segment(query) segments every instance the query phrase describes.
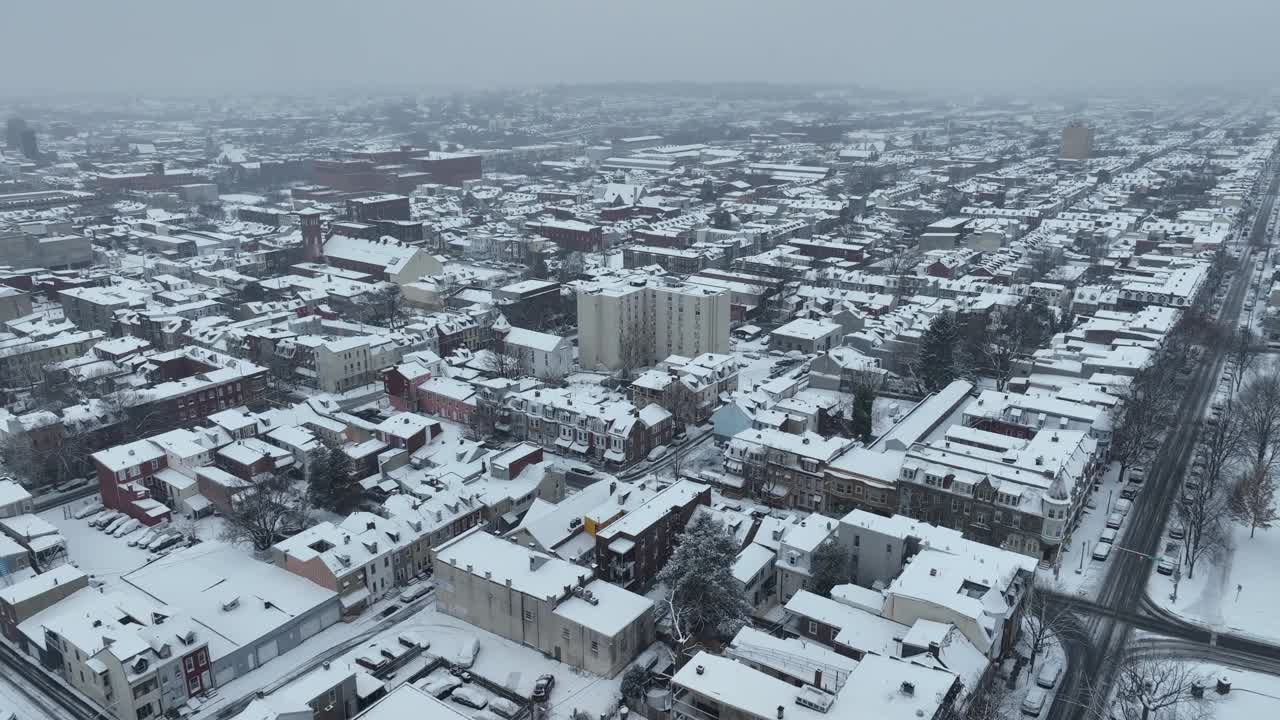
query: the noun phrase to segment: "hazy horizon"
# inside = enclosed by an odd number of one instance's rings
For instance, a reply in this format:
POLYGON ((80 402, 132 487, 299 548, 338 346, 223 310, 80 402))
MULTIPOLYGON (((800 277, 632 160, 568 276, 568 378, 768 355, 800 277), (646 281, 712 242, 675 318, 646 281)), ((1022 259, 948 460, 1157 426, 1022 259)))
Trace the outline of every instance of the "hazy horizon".
POLYGON ((1280 4, 1249 0, 1220 0, 1211 9, 1183 0, 1120 3, 1086 0, 1051 6, 1017 0, 867 2, 822 0, 801 4, 651 1, 631 6, 565 0, 529 3, 444 5, 377 0, 355 3, 321 0, 262 3, 232 0, 194 5, 146 0, 121 4, 72 0, 18 4, 5 10, 10 31, 0 45, 0 96, 76 93, 165 94, 312 92, 334 89, 505 87, 618 82, 750 82, 861 85, 889 90, 945 92, 1079 92, 1209 86, 1230 89, 1271 86, 1280 64, 1269 51, 1267 33, 1280 24, 1280 4))

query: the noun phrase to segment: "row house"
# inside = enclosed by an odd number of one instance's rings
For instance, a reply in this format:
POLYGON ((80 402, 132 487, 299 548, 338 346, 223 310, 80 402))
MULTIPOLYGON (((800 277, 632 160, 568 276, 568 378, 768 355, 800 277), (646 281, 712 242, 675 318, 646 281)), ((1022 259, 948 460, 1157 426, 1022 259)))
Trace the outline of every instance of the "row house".
POLYGON ((90 701, 119 720, 144 720, 175 712, 191 698, 213 689, 208 631, 192 619, 165 606, 144 598, 104 593, 85 587, 19 624, 19 646, 47 670, 52 671, 90 701))
POLYGON ((262 477, 283 472, 294 465, 294 455, 288 450, 257 438, 249 438, 236 441, 219 448, 214 454, 214 465, 219 468, 245 481, 256 482, 262 477))
POLYGON ((672 413, 677 423, 685 425, 698 424, 707 420, 720 404, 723 396, 738 390, 739 362, 737 357, 729 354, 704 353, 693 358, 671 355, 656 368, 644 372, 633 382, 630 388, 632 402, 640 408, 655 403, 672 413))
POLYGON ((771 428, 742 430, 729 441, 723 463, 726 471, 744 478, 750 487, 768 496, 772 505, 812 511, 825 511, 826 495, 824 475, 827 465, 854 444, 852 440, 837 437, 827 438, 812 432, 794 434, 771 428))
POLYGON ((669 442, 673 433, 673 418, 670 412, 653 403, 641 408, 613 393, 596 390, 544 388, 511 393, 507 397, 511 436, 526 440, 563 454, 614 467, 626 467, 644 458, 652 449, 669 442))
POLYGON ((271 555, 273 564, 338 594, 344 613, 359 613, 370 603, 384 596, 399 585, 390 564, 398 546, 409 546, 409 539, 398 525, 383 521, 382 527, 366 513, 355 513, 340 526, 328 521, 322 522, 272 546, 271 555))
POLYGON ((625 588, 649 588, 671 555, 676 538, 684 529, 698 507, 711 507, 711 489, 708 485, 688 480, 680 480, 622 516, 594 530, 595 545, 594 561, 601 578, 625 588))
POLYGON ((167 467, 168 458, 164 449, 149 440, 140 440, 93 453, 91 457, 98 481, 100 496, 105 507, 124 513, 150 527, 171 517, 170 509, 154 497, 169 497, 169 489, 157 475, 167 467))
POLYGON ((1045 431, 1028 440, 961 426, 951 426, 943 438, 926 443, 916 443, 907 450, 898 479, 898 513, 964 532, 965 538, 1054 562, 1064 539, 1083 508, 1090 487, 1100 477, 1103 466, 1098 457, 1096 441, 1081 431, 1045 431))
POLYGON ((1112 417, 1105 408, 1045 395, 1021 394, 985 390, 963 410, 963 423, 969 427, 1019 438, 1029 439, 1044 431, 1074 431, 1085 432, 1097 442, 1101 450, 1109 446, 1112 430, 1112 417))

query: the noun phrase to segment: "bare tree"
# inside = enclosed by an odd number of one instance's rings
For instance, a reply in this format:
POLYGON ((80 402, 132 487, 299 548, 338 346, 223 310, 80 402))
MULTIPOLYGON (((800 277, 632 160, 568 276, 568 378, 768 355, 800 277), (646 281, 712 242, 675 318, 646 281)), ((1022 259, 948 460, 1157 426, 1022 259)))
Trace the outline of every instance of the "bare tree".
POLYGON ((305 527, 309 516, 306 491, 296 487, 282 475, 274 475, 234 497, 230 511, 225 514, 221 539, 228 542, 248 542, 257 553, 265 553, 275 543, 292 532, 305 527))
POLYGON ((524 365, 519 354, 520 348, 507 345, 501 337, 494 339, 493 346, 487 356, 485 363, 485 369, 500 378, 514 379, 524 376, 524 365))
POLYGON ((642 309, 624 319, 618 335, 619 361, 619 369, 625 379, 630 379, 636 371, 651 364, 654 353, 654 343, 653 320, 649 313, 642 309))
POLYGON ((1042 345, 1052 333, 1054 328, 1052 312, 1041 302, 1027 299, 1011 307, 999 309, 991 313, 981 332, 974 339, 972 353, 996 381, 998 391, 1003 391, 1011 378, 1017 361, 1042 345))
POLYGON ((1200 472, 1199 481, 1202 485, 1208 486, 1213 493, 1219 494, 1223 487, 1223 479, 1229 476, 1238 466, 1243 445, 1244 425, 1237 413, 1226 412, 1222 414, 1216 423, 1206 425, 1200 434, 1201 446, 1197 456, 1204 461, 1203 468, 1200 472))
POLYGON ((1198 562, 1202 559, 1213 559, 1229 547, 1229 536, 1224 521, 1229 509, 1227 495, 1218 483, 1210 483, 1203 480, 1188 486, 1176 506, 1178 518, 1184 528, 1183 562, 1188 578, 1192 578, 1198 562))
POLYGON ((1006 683, 997 678, 993 677, 974 693, 970 699, 964 717, 968 720, 1018 720, 1004 708, 1010 693, 1006 683))
POLYGON ((1121 475, 1132 465, 1146 460, 1148 442, 1170 418, 1176 405, 1175 388, 1158 366, 1152 366, 1135 376, 1127 389, 1118 388, 1118 394, 1124 398, 1115 420, 1111 446, 1111 458, 1120 462, 1121 475))
POLYGON ((1264 344, 1256 334, 1246 327, 1242 327, 1231 335, 1228 351, 1228 359, 1235 372, 1234 383, 1234 388, 1238 393, 1247 376, 1259 357, 1266 349, 1264 344))
POLYGON ((1228 507, 1233 517, 1250 526, 1250 538, 1253 538, 1257 528, 1269 529, 1272 523, 1280 517, 1277 513, 1274 479, 1266 466, 1257 465, 1241 476, 1234 487, 1228 502, 1228 507))
POLYGON ((1252 462, 1256 465, 1269 467, 1274 461, 1276 456, 1275 442, 1280 435, 1280 374, 1272 372, 1256 375, 1249 383, 1234 411, 1238 414, 1242 427, 1243 446, 1249 451, 1252 462))
POLYGON ((1034 674, 1037 658, 1040 654, 1062 645, 1068 640, 1078 636, 1079 626, 1067 605, 1052 602, 1049 594, 1032 583, 1024 603, 1022 623, 1022 636, 1032 649, 1028 674, 1034 674))
POLYGON ((467 437, 478 442, 486 440, 494 435, 500 412, 500 408, 487 401, 478 401, 475 408, 469 413, 465 424, 467 437))
POLYGON ((1212 699, 1195 697, 1193 687, 1205 687, 1207 678, 1199 673, 1195 664, 1174 658, 1140 656, 1134 655, 1122 658, 1113 663, 1113 671, 1095 683, 1092 704, 1092 718, 1118 720, 1204 720, 1212 715, 1212 699), (1109 679, 1114 685, 1114 695, 1106 692, 1109 679))

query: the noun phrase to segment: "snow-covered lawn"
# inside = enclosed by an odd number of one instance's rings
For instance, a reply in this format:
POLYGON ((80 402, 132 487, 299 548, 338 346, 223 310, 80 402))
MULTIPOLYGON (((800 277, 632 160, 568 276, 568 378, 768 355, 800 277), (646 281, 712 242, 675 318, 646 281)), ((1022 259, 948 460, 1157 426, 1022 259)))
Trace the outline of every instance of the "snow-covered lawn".
POLYGON ((1280 556, 1280 528, 1259 529, 1251 539, 1248 528, 1236 523, 1231 523, 1233 550, 1213 561, 1201 560, 1194 578, 1182 577, 1178 585, 1176 601, 1172 600, 1173 578, 1153 573, 1149 579, 1148 590, 1153 601, 1189 621, 1200 623, 1220 631, 1248 635, 1280 642, 1280 617, 1275 614, 1275 599, 1280 590, 1280 578, 1275 574, 1276 558, 1280 556))
POLYGON ((1205 698, 1210 704, 1211 717, 1217 720, 1248 720, 1280 717, 1280 677, 1264 673, 1249 671, 1233 667, 1205 665, 1200 668, 1203 675, 1211 681, 1206 689, 1205 698), (1225 695, 1218 695, 1214 690, 1214 681, 1218 678, 1226 678, 1231 684, 1231 690, 1225 695))
POLYGON ((872 414, 872 435, 878 438, 886 433, 915 406, 914 402, 897 398, 883 397, 876 397, 873 403, 872 414))
MULTIPOLYGON (((1094 507, 1086 505, 1075 529, 1070 535, 1069 541, 1063 544, 1058 572, 1042 572, 1037 574, 1039 585, 1068 593, 1072 593, 1091 599, 1095 598, 1111 558, 1104 561, 1093 560, 1092 554, 1099 543, 1099 538, 1105 528, 1109 505, 1120 499, 1121 484, 1119 476, 1119 463, 1112 463, 1105 470, 1101 487, 1093 492, 1089 501, 1094 507)), ((1129 513, 1131 517, 1143 511, 1141 507, 1142 497, 1140 494, 1129 513)))

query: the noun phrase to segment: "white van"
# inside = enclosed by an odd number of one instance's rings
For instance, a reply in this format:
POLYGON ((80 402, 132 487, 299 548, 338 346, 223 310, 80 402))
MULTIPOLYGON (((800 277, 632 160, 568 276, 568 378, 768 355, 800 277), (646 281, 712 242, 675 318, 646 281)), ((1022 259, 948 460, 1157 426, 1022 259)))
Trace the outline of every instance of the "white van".
POLYGON ((1037 675, 1036 684, 1039 688, 1051 689, 1055 686, 1061 674, 1062 669, 1060 664, 1056 663, 1046 662, 1042 666, 1037 675))

